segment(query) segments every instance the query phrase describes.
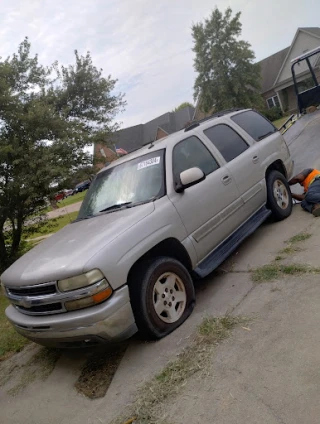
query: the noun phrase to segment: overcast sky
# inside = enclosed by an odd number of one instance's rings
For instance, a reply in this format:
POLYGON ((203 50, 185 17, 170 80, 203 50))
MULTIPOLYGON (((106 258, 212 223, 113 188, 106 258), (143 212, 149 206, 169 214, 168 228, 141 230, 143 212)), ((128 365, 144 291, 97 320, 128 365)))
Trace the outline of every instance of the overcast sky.
POLYGON ((24 37, 28 36, 32 44, 32 51, 39 54, 41 62, 48 65, 57 59, 60 63, 67 64, 72 62, 74 48, 83 54, 89 50, 97 67, 103 68, 105 74, 118 79, 117 90, 124 92, 128 104, 124 113, 118 117, 123 127, 142 123, 172 109, 184 101, 193 101, 193 85, 194 81, 191 24, 207 18, 216 4, 220 10, 230 6, 234 12, 242 11, 241 21, 243 25, 242 38, 251 44, 258 60, 290 45, 297 27, 320 26, 320 0, 308 0, 306 4, 303 0, 223 0, 219 1, 205 0, 0 0, 0 54, 3 58, 13 53, 24 37))

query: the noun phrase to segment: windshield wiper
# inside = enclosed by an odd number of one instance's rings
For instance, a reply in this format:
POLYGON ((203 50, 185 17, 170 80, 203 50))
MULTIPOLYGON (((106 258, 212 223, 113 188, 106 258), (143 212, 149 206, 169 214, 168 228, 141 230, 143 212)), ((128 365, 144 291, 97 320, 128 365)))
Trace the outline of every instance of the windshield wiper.
POLYGON ((77 218, 73 221, 71 222, 73 223, 88 219, 92 218, 94 215, 88 215, 83 217, 77 218))
POLYGON ((125 203, 115 204, 110 206, 99 211, 99 213, 100 213, 113 210, 118 209, 122 207, 128 206, 132 204, 132 202, 123 202, 125 203))

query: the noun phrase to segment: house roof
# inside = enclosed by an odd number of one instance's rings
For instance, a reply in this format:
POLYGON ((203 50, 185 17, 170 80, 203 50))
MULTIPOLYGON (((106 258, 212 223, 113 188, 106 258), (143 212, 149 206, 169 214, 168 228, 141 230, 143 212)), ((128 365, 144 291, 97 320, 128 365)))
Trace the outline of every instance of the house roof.
POLYGON ((299 28, 299 29, 313 34, 319 37, 320 37, 320 28, 318 27, 301 27, 303 28, 299 28))
MULTIPOLYGON (((320 38, 320 28, 316 27, 299 27, 297 30, 289 49, 281 67, 274 82, 274 86, 275 85, 277 84, 282 71, 284 68, 296 41, 298 36, 300 32, 303 32, 308 33, 317 38, 320 38)), ((290 81, 291 79, 291 75, 289 79, 290 81)))
POLYGON ((261 69, 261 77, 262 79, 261 84, 262 84, 261 88, 263 93, 273 88, 276 79, 279 72, 288 53, 290 49, 290 46, 266 58, 259 62, 261 69))
POLYGON ((320 27, 300 27, 297 31, 295 36, 290 46, 266 58, 259 62, 261 68, 262 86, 262 91, 263 93, 273 88, 280 73, 291 50, 296 39, 297 35, 300 31, 306 32, 316 36, 316 37, 320 37, 320 27))
POLYGON ((175 112, 168 112, 146 123, 122 129, 117 132, 113 138, 112 142, 116 145, 117 148, 122 148, 129 152, 135 150, 156 139, 157 133, 159 127, 167 133, 171 134, 184 128, 186 123, 192 120, 195 108, 187 105, 186 107, 175 112))

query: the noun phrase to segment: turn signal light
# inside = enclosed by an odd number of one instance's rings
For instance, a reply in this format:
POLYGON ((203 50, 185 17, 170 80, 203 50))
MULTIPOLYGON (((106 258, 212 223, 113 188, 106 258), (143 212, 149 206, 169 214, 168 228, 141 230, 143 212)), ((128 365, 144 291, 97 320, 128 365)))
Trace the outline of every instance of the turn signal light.
POLYGON ((109 298, 112 294, 112 290, 109 286, 107 288, 92 296, 86 297, 81 299, 65 302, 65 307, 67 311, 72 311, 81 309, 95 305, 101 303, 109 298))

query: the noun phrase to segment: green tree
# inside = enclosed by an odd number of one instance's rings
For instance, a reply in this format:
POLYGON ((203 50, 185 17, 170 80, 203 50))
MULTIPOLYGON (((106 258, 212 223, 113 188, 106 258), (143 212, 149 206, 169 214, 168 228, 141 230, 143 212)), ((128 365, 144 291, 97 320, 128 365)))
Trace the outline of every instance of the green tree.
POLYGON ((189 106, 190 107, 194 107, 194 105, 193 105, 189 102, 184 102, 182 103, 177 107, 174 109, 174 112, 176 112, 189 106))
POLYGON ((194 67, 197 74, 194 86, 194 97, 200 100, 201 109, 205 112, 215 109, 216 111, 237 107, 259 107, 263 104, 260 94, 260 70, 259 65, 253 63, 255 56, 249 43, 239 39, 241 33, 240 12, 232 16, 232 11, 229 7, 223 15, 216 7, 208 19, 193 25, 192 30, 194 45, 193 50, 195 54, 194 67))
POLYGON ((61 66, 56 62, 49 69, 39 64, 37 55, 32 57, 27 37, 20 45, 16 53, 4 60, 0 60, 0 266, 2 270, 18 257, 25 221, 41 213, 52 193, 53 182, 60 184, 78 167, 88 165, 92 162, 91 156, 85 152, 84 147, 92 144, 97 140, 105 139, 119 127, 114 120, 116 115, 125 105, 122 94, 114 95, 116 81, 110 77, 103 77, 102 70, 98 70, 93 64, 89 53, 82 57, 75 50, 75 63, 67 67, 61 66))
POLYGON ((88 165, 86 166, 81 166, 75 169, 71 172, 63 183, 64 187, 73 189, 77 184, 83 181, 88 180, 92 180, 93 177, 99 170, 100 169, 92 165, 88 165))

